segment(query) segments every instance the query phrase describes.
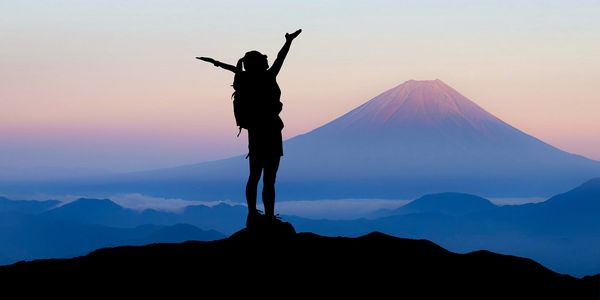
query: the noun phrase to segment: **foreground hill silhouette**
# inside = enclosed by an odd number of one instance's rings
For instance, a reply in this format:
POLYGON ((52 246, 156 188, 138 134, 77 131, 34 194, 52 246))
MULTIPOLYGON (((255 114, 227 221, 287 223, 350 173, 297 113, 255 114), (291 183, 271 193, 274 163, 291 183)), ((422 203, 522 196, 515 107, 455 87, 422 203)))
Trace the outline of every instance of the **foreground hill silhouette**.
POLYGON ((580 279, 550 271, 533 260, 481 251, 464 254, 452 253, 429 241, 397 238, 375 232, 358 238, 325 237, 310 233, 295 233, 293 229, 284 228, 278 232, 242 230, 228 238, 210 242, 189 241, 177 244, 159 244, 101 249, 82 257, 24 262, 0 268, 0 279, 5 283, 24 281, 29 283, 58 281, 81 284, 91 288, 102 288, 106 293, 112 286, 106 282, 122 282, 117 286, 133 291, 143 286, 142 292, 166 290, 203 295, 217 293, 221 296, 243 292, 249 295, 319 295, 334 294, 339 296, 365 294, 377 297, 396 295, 443 296, 456 296, 474 298, 508 297, 521 299, 525 297, 577 299, 596 299, 598 295, 599 275, 580 279), (285 294, 275 294, 282 290, 285 294), (60 274, 59 278, 51 274, 60 274))

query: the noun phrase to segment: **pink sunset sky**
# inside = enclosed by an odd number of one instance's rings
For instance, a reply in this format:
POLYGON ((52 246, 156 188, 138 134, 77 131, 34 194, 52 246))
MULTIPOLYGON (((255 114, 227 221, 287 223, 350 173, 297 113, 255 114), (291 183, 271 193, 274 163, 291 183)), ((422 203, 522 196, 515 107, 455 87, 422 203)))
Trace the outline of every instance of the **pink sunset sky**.
POLYGON ((595 1, 343 1, 4 1, 0 3, 0 37, 0 169, 23 169, 43 167, 85 168, 130 171, 174 166, 222 158, 243 153, 247 145, 245 135, 238 138, 230 99, 233 74, 194 59, 195 56, 210 56, 232 64, 247 51, 255 49, 266 53, 271 61, 283 43, 285 33, 301 28, 303 32, 293 45, 278 80, 283 90, 285 137, 291 137, 319 126, 363 103, 381 92, 410 79, 440 79, 506 122, 561 149, 600 161, 600 55, 600 3, 595 1))

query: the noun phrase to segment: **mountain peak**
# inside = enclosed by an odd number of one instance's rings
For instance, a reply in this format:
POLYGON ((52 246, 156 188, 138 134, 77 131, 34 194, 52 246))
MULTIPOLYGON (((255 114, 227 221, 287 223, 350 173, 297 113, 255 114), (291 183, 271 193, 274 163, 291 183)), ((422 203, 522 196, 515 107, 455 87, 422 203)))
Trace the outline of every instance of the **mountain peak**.
POLYGON ((478 130, 484 130, 491 125, 504 123, 455 90, 439 79, 433 80, 409 80, 393 88, 386 91, 334 121, 338 127, 347 128, 369 128, 373 129, 390 128, 418 128, 444 126, 448 125, 474 128, 478 130))
POLYGON ((122 209, 122 207, 112 201, 108 199, 103 199, 83 198, 78 199, 62 206, 64 207, 91 208, 100 209, 98 208, 111 209, 122 209))
POLYGON ((444 193, 428 194, 419 198, 396 210, 397 212, 404 213, 433 212, 439 212, 454 215, 466 214, 472 212, 495 208, 496 206, 489 200, 475 195, 463 193, 449 192, 444 193))
POLYGON ((108 199, 80 198, 76 200, 57 207, 44 213, 47 215, 54 215, 71 214, 79 219, 79 213, 83 211, 92 211, 97 214, 102 214, 110 212, 119 212, 125 210, 125 209, 114 202, 108 199))
POLYGON ((429 80, 418 80, 410 79, 399 85, 396 87, 403 85, 418 85, 416 84, 423 85, 434 85, 441 84, 447 86, 443 81, 439 79, 429 80))

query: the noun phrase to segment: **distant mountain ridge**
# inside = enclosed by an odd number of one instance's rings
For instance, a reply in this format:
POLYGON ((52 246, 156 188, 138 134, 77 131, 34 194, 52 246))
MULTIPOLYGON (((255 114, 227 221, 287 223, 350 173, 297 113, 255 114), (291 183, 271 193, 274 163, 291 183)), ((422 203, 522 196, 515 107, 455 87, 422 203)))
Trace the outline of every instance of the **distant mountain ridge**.
POLYGON ((60 201, 54 200, 39 201, 33 200, 24 200, 16 201, 8 199, 4 197, 0 197, 0 212, 11 212, 34 213, 40 213, 50 209, 59 205, 60 201))
POLYGON ((438 194, 433 196, 442 198, 433 202, 444 205, 424 206, 415 201, 421 207, 408 210, 402 207, 395 211, 388 211, 373 219, 343 220, 314 220, 292 217, 287 218, 301 231, 309 231, 330 236, 359 236, 375 230, 396 236, 425 239, 431 240, 453 251, 462 252, 482 249, 532 258, 554 270, 580 276, 598 272, 600 265, 598 258, 600 251, 600 227, 597 220, 600 215, 600 177, 588 181, 569 191, 552 197, 544 202, 519 205, 509 205, 490 208, 486 205, 467 213, 461 209, 460 200, 455 206, 450 200, 454 197, 444 197, 449 194, 438 194))
POLYGON ((87 253, 101 247, 125 245, 140 245, 159 242, 181 242, 189 240, 213 240, 222 238, 226 235, 211 229, 218 228, 237 230, 242 226, 245 214, 245 209, 214 207, 190 207, 182 214, 174 214, 150 210, 139 212, 124 208, 107 199, 96 199, 82 198, 61 206, 59 202, 54 200, 44 201, 18 201, 0 198, 0 265, 30 259, 70 257, 87 253), (188 220, 204 229, 206 224, 211 224, 210 230, 205 230, 191 224, 181 224, 188 220))
POLYGON ((487 199, 474 195, 459 193, 441 193, 437 194, 431 194, 423 196, 399 208, 388 213, 393 214, 421 213, 425 212, 439 212, 454 215, 460 215, 496 208, 497 206, 487 199))
POLYGON ((161 242, 182 242, 188 240, 211 240, 224 237, 224 235, 212 230, 202 230, 196 227, 176 225, 146 225, 126 228, 61 220, 53 220, 39 216, 10 212, 0 212, 0 265, 18 261, 45 258, 56 258, 71 257, 85 254, 102 247, 125 245, 138 245, 161 242))
MULTIPOLYGON (((473 195, 458 193, 444 193, 425 195, 396 210, 381 211, 366 218, 351 220, 317 220, 291 216, 283 216, 285 220, 290 220, 298 230, 333 236, 358 236, 377 231, 401 237, 431 240, 450 250, 458 252, 468 252, 481 249, 532 258, 555 271, 581 276, 598 273, 600 269, 600 262, 597 258, 600 251, 600 228, 597 224, 600 213, 600 178, 587 181, 579 186, 540 203, 519 205, 495 206, 486 199, 473 195)), ((35 206, 33 212, 21 211, 0 211, 0 264, 23 259, 79 255, 96 248, 112 245, 137 245, 153 241, 181 241, 187 239, 215 239, 209 228, 228 235, 243 227, 247 211, 245 207, 222 204, 211 207, 202 205, 190 206, 178 213, 153 210, 137 211, 121 207, 107 199, 88 199, 84 198, 38 213, 35 206)))
POLYGON ((147 224, 164 225, 174 225, 182 223, 189 224, 202 228, 210 228, 229 235, 243 226, 247 211, 246 207, 221 204, 210 207, 203 205, 192 205, 185 207, 181 214, 150 209, 139 211, 123 207, 108 199, 81 198, 44 212, 39 216, 46 219, 58 221, 64 221, 115 227, 134 227, 147 224))

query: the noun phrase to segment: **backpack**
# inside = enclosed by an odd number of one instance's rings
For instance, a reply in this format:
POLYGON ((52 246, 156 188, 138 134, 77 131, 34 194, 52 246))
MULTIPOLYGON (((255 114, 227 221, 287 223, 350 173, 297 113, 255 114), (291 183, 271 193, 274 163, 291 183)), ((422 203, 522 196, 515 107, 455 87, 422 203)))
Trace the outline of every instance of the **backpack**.
POLYGON ((257 78, 255 75, 250 75, 243 71, 235 74, 233 83, 234 93, 232 94, 234 115, 236 124, 239 128, 238 137, 243 129, 248 129, 270 117, 276 117, 280 121, 278 115, 282 108, 282 104, 279 100, 281 92, 274 77, 265 76, 257 78))
POLYGON ((234 91, 232 95, 233 103, 233 107, 236 124, 239 128, 238 137, 240 134, 242 129, 248 129, 250 126, 250 102, 248 98, 245 94, 242 85, 243 79, 239 78, 243 76, 243 75, 236 73, 233 85, 234 91))

